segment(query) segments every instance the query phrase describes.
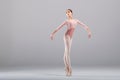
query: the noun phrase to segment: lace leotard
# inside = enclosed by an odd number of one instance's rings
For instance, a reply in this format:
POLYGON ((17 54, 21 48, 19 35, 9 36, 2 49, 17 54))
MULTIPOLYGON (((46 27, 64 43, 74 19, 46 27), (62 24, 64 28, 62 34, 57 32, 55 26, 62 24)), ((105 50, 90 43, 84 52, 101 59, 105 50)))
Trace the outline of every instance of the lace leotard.
POLYGON ((65 35, 69 35, 71 39, 74 32, 75 28, 77 25, 78 24, 79 24, 86 30, 88 30, 88 26, 83 23, 77 19, 73 19, 71 20, 66 20, 60 25, 59 25, 55 31, 56 32, 65 25, 67 25, 67 30, 65 34, 65 35))

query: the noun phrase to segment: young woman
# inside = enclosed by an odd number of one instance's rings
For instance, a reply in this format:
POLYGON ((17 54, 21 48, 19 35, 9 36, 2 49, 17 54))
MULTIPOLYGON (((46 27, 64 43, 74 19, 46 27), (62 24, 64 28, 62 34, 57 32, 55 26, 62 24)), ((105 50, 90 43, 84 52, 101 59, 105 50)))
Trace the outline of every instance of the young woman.
POLYGON ((67 19, 53 31, 50 35, 51 40, 53 40, 54 36, 55 33, 59 30, 65 25, 67 25, 67 30, 64 35, 63 38, 65 46, 64 58, 63 56, 65 66, 66 76, 71 76, 72 74, 72 70, 70 58, 70 53, 72 41, 72 37, 76 26, 78 24, 82 26, 88 33, 88 37, 90 38, 91 36, 91 32, 87 25, 86 25, 77 19, 74 19, 73 17, 73 13, 71 9, 67 9, 66 11, 66 15, 68 19, 67 19))

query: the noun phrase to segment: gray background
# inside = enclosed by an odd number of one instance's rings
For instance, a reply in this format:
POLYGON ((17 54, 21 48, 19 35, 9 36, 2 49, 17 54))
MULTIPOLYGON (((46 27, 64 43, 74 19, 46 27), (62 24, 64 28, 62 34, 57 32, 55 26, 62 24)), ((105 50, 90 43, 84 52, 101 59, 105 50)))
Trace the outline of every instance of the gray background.
POLYGON ((73 39, 71 50, 71 64, 74 66, 120 66, 120 37, 119 33, 120 27, 120 15, 119 17, 120 11, 119 9, 120 5, 120 0, 73 0, 69 1, 65 0, 0 0, 0 67, 21 66, 37 66, 42 67, 47 66, 64 66, 63 60, 64 48, 63 35, 66 30, 66 26, 63 27, 60 31, 56 33, 55 39, 52 41, 49 36, 51 32, 61 24, 66 18, 65 9, 69 8, 73 10, 73 16, 81 21, 87 25, 88 25, 92 32, 92 36, 91 39, 88 39, 88 36, 86 31, 80 26, 76 26, 76 29, 74 34, 73 39))

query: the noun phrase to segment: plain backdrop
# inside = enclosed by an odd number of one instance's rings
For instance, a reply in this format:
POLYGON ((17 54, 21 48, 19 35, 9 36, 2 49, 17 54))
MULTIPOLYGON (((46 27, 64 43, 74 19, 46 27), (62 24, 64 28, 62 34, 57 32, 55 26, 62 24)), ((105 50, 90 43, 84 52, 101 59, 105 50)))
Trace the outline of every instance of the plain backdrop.
POLYGON ((120 4, 120 0, 66 0, 0 0, 0 67, 27 66, 51 67, 58 66, 64 66, 63 58, 64 52, 64 47, 63 36, 67 28, 65 26, 59 31, 55 34, 55 37, 53 41, 49 37, 51 32, 55 29, 67 18, 65 13, 66 9, 70 8, 71 9, 73 10, 73 17, 78 19, 87 25, 91 30, 92 34, 91 39, 88 39, 88 32, 79 25, 77 25, 74 33, 73 38, 70 57, 71 57, 71 62, 72 66, 89 66, 87 67, 94 66, 111 66, 120 67, 120 34, 119 36, 120 30, 120 8, 119 10, 120 4))

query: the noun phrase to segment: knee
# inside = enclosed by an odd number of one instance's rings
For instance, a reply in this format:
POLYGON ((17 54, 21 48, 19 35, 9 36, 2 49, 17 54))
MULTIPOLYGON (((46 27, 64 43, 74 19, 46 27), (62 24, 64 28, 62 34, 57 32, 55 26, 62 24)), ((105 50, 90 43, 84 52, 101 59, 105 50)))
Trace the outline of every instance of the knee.
POLYGON ((66 55, 64 55, 63 58, 64 61, 66 59, 66 55))

